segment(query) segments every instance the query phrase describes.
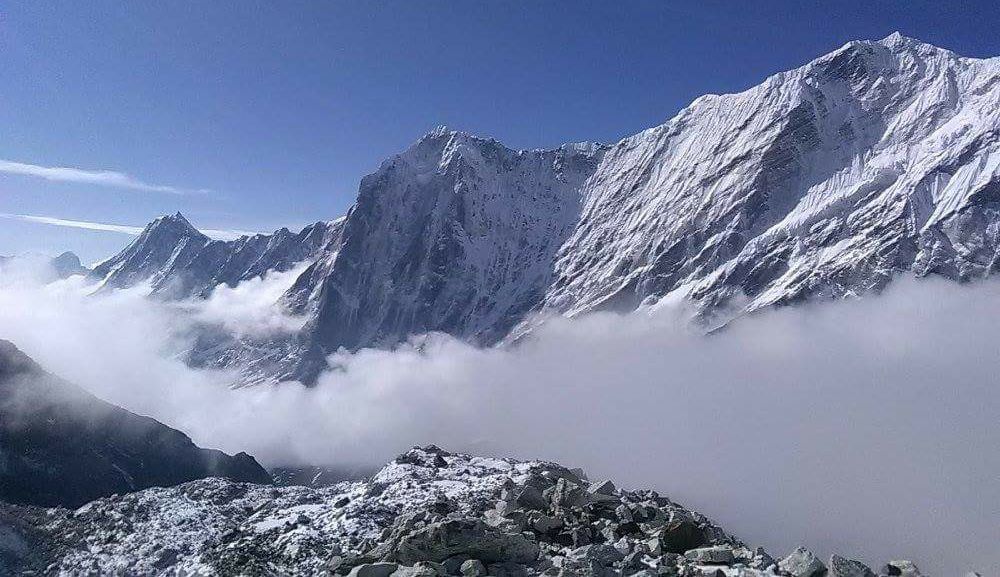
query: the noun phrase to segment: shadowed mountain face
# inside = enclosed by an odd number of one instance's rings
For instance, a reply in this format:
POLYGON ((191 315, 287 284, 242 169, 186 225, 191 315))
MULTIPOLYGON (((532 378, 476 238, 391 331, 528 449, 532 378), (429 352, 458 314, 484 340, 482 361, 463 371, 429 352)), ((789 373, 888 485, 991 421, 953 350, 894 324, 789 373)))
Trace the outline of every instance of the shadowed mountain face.
POLYGON ((156 486, 168 486, 213 475, 246 482, 270 483, 269 475, 252 457, 244 453, 231 456, 216 450, 199 448, 184 434, 147 417, 140 416, 100 400, 81 389, 46 372, 9 342, 0 340, 0 499, 10 502, 50 506, 54 505, 77 506, 98 497, 156 486))

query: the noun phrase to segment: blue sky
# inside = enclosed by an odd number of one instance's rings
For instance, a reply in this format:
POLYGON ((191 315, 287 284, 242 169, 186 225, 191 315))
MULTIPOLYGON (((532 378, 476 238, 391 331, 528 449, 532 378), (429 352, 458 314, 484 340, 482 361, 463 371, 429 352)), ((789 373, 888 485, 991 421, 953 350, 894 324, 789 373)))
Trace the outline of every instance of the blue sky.
MULTIPOLYGON (((613 141, 664 121, 700 94, 742 91, 774 72, 798 66, 853 39, 878 39, 896 30, 969 56, 1000 56, 1000 6, 993 2, 641 2, 611 2, 600 2, 236 2, 25 2, 0 5, 0 213, 136 227, 163 213, 184 212, 196 226, 224 231, 262 231, 340 216, 352 203, 361 176, 439 124, 498 138, 512 147, 535 148, 582 140, 613 141)), ((106 256, 130 241, 126 233, 60 226, 0 216, 0 254, 75 250, 87 261, 106 256)))

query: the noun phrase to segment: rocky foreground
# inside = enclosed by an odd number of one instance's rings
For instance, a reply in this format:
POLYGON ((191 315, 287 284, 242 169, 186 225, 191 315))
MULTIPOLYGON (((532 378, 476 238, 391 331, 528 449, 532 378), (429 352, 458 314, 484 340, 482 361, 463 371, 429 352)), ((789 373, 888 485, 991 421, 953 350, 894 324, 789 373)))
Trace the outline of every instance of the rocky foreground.
POLYGON ((624 491, 610 481, 590 482, 582 472, 545 462, 476 457, 450 453, 432 446, 409 450, 366 481, 348 481, 325 487, 273 487, 214 478, 99 499, 76 510, 0 505, 0 574, 121 575, 346 575, 350 577, 521 576, 677 576, 748 577, 770 575, 813 577, 920 576, 918 569, 909 561, 891 561, 877 572, 859 562, 833 556, 826 564, 802 547, 779 561, 760 548, 748 547, 703 516, 649 490, 624 491))

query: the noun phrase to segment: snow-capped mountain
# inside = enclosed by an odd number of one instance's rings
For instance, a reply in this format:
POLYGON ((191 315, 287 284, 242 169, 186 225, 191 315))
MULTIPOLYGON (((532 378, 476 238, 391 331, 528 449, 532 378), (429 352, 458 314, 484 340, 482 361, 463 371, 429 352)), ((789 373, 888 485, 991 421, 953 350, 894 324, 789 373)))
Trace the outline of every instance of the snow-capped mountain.
MULTIPOLYGON (((388 346, 416 333, 439 330, 479 344, 491 344, 527 329, 532 313, 575 315, 602 309, 630 311, 668 296, 686 298, 706 317, 736 315, 763 307, 814 298, 835 298, 883 288, 896 274, 939 275, 961 281, 987 275, 1000 265, 1000 59, 972 59, 896 34, 882 40, 853 42, 800 68, 774 75, 745 93, 701 96, 669 121, 612 145, 574 144, 550 150, 514 151, 493 140, 439 128, 362 180, 356 204, 342 222, 343 239, 304 250, 313 262, 282 301, 290 310, 311 316, 300 336, 285 344, 272 374, 311 381, 325 365, 324 356, 342 347, 388 346)), ((131 248, 97 268, 107 284, 117 286, 152 277, 154 286, 183 286, 186 294, 207 291, 214 282, 232 282, 251 274, 244 264, 220 273, 238 245, 212 244, 175 217, 155 222, 131 248), (151 242, 161 226, 165 241, 151 242)), ((273 263, 255 256, 244 261, 260 263, 254 274, 273 263)))
POLYGON ((137 415, 101 400, 81 389, 46 372, 8 341, 0 341, 0 499, 9 502, 51 506, 56 505, 77 506, 98 497, 138 490, 153 486, 167 486, 210 476, 228 477, 240 481, 269 482, 269 476, 251 456, 241 453, 233 457, 219 451, 199 448, 184 434, 150 418, 137 415))
POLYGON ((319 307, 303 334, 304 361, 291 376, 310 379, 321 365, 321 356, 342 346, 352 349, 365 346, 393 344, 416 332, 441 331, 479 343, 495 343, 537 304, 551 282, 553 256, 579 219, 580 203, 579 189, 599 163, 604 148, 591 144, 571 144, 553 150, 513 151, 492 140, 441 129, 424 137, 407 151, 384 162, 377 172, 362 179, 358 200, 346 218, 342 246, 328 273, 319 283, 319 307))
POLYGON ((744 310, 816 296, 841 296, 879 288, 903 270, 964 280, 992 272, 997 256, 998 234, 1000 61, 964 58, 945 50, 894 34, 878 42, 853 42, 796 70, 780 73, 744 93, 699 98, 667 123, 619 142, 605 154, 603 163, 583 188, 584 215, 556 258, 554 281, 542 306, 571 313, 606 307, 630 309, 679 289, 706 309, 734 300, 744 310))
MULTIPOLYGON (((53 574, 230 575, 347 575, 351 577, 447 577, 616 576, 815 577, 874 577, 875 573, 860 562, 833 555, 827 565, 801 546, 779 562, 762 549, 747 546, 704 517, 650 490, 625 491, 610 481, 590 482, 582 472, 551 463, 453 454, 430 445, 404 453, 367 480, 342 482, 328 487, 272 487, 212 479, 96 500, 75 510, 31 508, 0 504, 0 520, 8 546, 0 547, 0 572, 53 574)), ((879 574, 920 577, 918 568, 909 561, 889 561, 879 574)))
POLYGON ((117 255, 96 265, 89 275, 105 288, 125 288, 148 282, 154 294, 168 298, 206 296, 218 284, 234 286, 241 281, 260 276, 271 270, 284 271, 301 262, 317 258, 335 251, 339 245, 342 220, 315 223, 294 234, 284 227, 274 233, 243 236, 231 241, 212 240, 192 226, 180 213, 158 218, 146 226, 138 238, 117 255))

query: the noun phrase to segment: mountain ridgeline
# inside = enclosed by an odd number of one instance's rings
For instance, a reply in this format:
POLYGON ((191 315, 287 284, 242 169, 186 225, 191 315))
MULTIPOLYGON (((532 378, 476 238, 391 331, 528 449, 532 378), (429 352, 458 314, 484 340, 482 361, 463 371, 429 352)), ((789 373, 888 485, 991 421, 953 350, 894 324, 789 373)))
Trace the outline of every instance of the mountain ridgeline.
POLYGON ((285 231, 223 243, 206 239, 178 215, 157 220, 128 248, 93 271, 109 288, 149 280, 161 294, 201 295, 220 282, 231 283, 304 260, 312 262, 283 300, 283 305, 310 318, 269 369, 269 378, 312 381, 325 366, 324 357, 342 347, 390 346, 416 333, 441 331, 483 346, 524 331, 532 313, 575 315, 598 310, 629 311, 671 295, 684 297, 707 319, 723 322, 734 315, 811 298, 839 298, 882 289, 898 274, 937 275, 962 282, 994 273, 1000 260, 1000 59, 972 59, 896 34, 881 40, 852 42, 795 70, 779 73, 743 93, 702 96, 665 123, 610 145, 582 143, 546 150, 512 150, 494 140, 438 128, 364 178, 356 202, 343 220, 316 224, 296 235, 285 231))
POLYGON ((253 458, 243 452, 232 457, 220 451, 199 448, 185 434, 147 417, 140 416, 103 401, 74 385, 48 373, 8 341, 0 340, 0 501, 48 506, 78 506, 95 498, 157 486, 167 486, 211 476, 224 477, 239 481, 270 483, 270 476, 253 458))

